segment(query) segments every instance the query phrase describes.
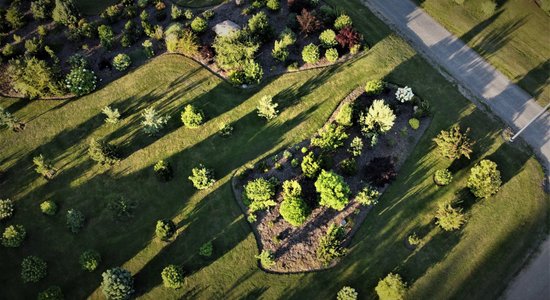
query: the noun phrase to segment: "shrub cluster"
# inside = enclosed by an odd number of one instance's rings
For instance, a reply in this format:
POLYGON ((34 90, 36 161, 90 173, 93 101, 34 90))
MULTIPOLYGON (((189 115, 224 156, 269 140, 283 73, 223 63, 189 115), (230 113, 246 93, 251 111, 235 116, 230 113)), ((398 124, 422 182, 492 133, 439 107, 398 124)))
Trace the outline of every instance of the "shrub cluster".
POLYGON ((319 147, 325 150, 333 151, 343 146, 345 141, 348 137, 343 126, 336 125, 332 123, 318 130, 317 135, 311 139, 311 145, 319 147))

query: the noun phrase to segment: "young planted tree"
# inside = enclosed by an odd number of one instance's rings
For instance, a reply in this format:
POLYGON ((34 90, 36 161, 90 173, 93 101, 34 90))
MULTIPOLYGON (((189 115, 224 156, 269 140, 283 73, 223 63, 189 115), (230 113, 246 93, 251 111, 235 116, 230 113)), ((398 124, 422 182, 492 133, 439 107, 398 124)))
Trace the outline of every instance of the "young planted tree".
POLYGON ((471 192, 478 198, 486 198, 498 192, 502 183, 500 171, 497 168, 497 164, 494 162, 486 159, 481 161, 472 168, 468 180, 468 186, 471 192))
POLYGON ((37 300, 61 300, 65 299, 65 298, 61 289, 59 286, 50 286, 45 290, 39 293, 37 297, 37 300))
POLYGON ((300 27, 302 33, 306 34, 307 35, 312 33, 316 31, 321 27, 321 23, 317 18, 316 16, 306 9, 303 9, 300 15, 296 16, 296 18, 300 27))
POLYGON ((163 241, 167 241, 175 234, 176 230, 176 226, 172 220, 164 219, 166 220, 161 220, 157 221, 156 226, 155 232, 157 237, 163 241))
POLYGON ((356 157, 361 155, 362 151, 364 146, 363 141, 361 137, 358 136, 353 138, 350 144, 348 151, 352 156, 356 157))
POLYGON ((84 270, 90 272, 96 270, 99 265, 101 261, 101 256, 97 251, 93 250, 86 250, 80 255, 79 260, 80 265, 83 271, 84 270))
POLYGON ((71 209, 67 211, 66 220, 66 224, 70 231, 75 234, 79 232, 83 228, 85 220, 84 214, 80 211, 76 209, 71 209))
POLYGON ((461 209, 453 208, 450 203, 449 204, 441 205, 437 211, 435 216, 436 220, 436 224, 440 226, 443 230, 447 231, 451 231, 459 229, 465 222, 465 217, 461 209))
POLYGON ((44 260, 39 257, 35 256, 29 256, 24 258, 21 264, 21 277, 24 283, 35 283, 46 277, 47 273, 47 264, 44 260))
POLYGON ((26 231, 23 225, 11 225, 7 227, 6 227, 2 235, 2 245, 6 247, 13 248, 15 248, 20 247, 26 236, 26 231))
POLYGON ((380 300, 403 300, 405 296, 407 290, 406 283, 402 279, 400 275, 396 274, 390 273, 385 278, 380 280, 375 288, 375 290, 380 300))
POLYGON ((244 188, 243 197, 243 202, 248 205, 250 212, 254 212, 260 210, 264 210, 276 205, 276 202, 272 200, 275 195, 275 187, 273 183, 269 181, 264 178, 258 178, 247 183, 244 188))
POLYGON ((318 249, 317 247, 316 254, 318 259, 323 265, 327 266, 335 259, 341 257, 345 255, 347 251, 342 245, 345 233, 343 228, 332 223, 327 230, 327 233, 320 239, 318 249))
POLYGON ((141 123, 145 132, 150 135, 156 135, 167 123, 170 118, 169 116, 159 116, 154 108, 146 108, 141 115, 143 119, 141 123))
POLYGON ((301 193, 302 189, 298 181, 294 180, 288 180, 283 183, 283 200, 279 208, 280 213, 283 218, 293 226, 299 226, 305 222, 310 212, 308 207, 301 197, 301 193))
POLYGON ((452 160, 458 159, 463 156, 470 159, 470 155, 473 151, 472 148, 475 143, 470 141, 467 135, 471 129, 468 128, 464 133, 460 131, 460 126, 455 125, 448 131, 441 131, 439 135, 435 138, 433 140, 436 144, 442 156, 452 160))
POLYGON ((102 113, 106 116, 105 121, 106 123, 111 124, 119 124, 121 115, 118 109, 113 109, 109 106, 107 106, 102 109, 102 113))
POLYGON ((101 140, 97 140, 92 138, 89 145, 88 153, 91 159, 103 165, 113 165, 119 161, 117 152, 116 147, 112 145, 101 140))
POLYGON ((266 95, 261 98, 258 102, 257 110, 258 116, 264 118, 268 121, 269 121, 277 117, 279 111, 277 110, 278 104, 273 102, 273 100, 272 96, 266 95))
POLYGON ((316 137, 315 135, 311 140, 311 145, 319 147, 324 150, 333 151, 343 146, 345 141, 348 137, 343 126, 336 125, 332 123, 318 130, 316 137))
POLYGON ((120 267, 116 267, 105 271, 102 275, 102 279, 101 288, 103 293, 107 299, 118 300, 124 300, 129 299, 134 292, 134 287, 133 289, 134 281, 132 275, 130 272, 120 267))
POLYGON ((40 154, 40 155, 33 158, 33 162, 35 166, 35 171, 42 176, 47 179, 52 179, 54 176, 57 170, 52 166, 50 162, 46 160, 42 154, 40 154))
POLYGON ((353 288, 348 286, 344 286, 337 294, 337 300, 356 300, 358 296, 358 295, 357 291, 353 288))
POLYGON ((320 54, 318 46, 312 43, 310 43, 303 48, 302 53, 302 58, 304 62, 310 64, 314 64, 318 62, 320 58, 320 54))
POLYGON ((197 167, 192 169, 192 175, 188 177, 190 181, 192 181, 194 187, 200 190, 206 189, 212 186, 215 182, 213 170, 209 169, 205 167, 202 164, 197 167))
POLYGON ((55 0, 55 6, 52 12, 52 17, 55 22, 68 26, 75 25, 78 21, 80 15, 76 6, 72 0, 55 0))
POLYGON ((256 259, 260 260, 260 262, 261 266, 265 268, 269 268, 275 265, 275 262, 273 253, 271 251, 267 250, 264 249, 260 254, 255 256, 256 259))
POLYGON ((317 175, 320 170, 320 162, 318 158, 316 158, 313 152, 309 152, 303 159, 301 164, 301 168, 304 175, 309 178, 313 178, 317 175))
POLYGON ((60 85, 58 76, 52 67, 49 66, 46 61, 37 58, 33 56, 29 56, 27 57, 14 59, 9 61, 7 72, 10 79, 11 87, 17 92, 32 99, 40 97, 60 95, 63 93, 63 87, 60 85))
POLYGON ((25 124, 19 120, 19 119, 8 112, 2 107, 0 105, 0 128, 2 127, 6 127, 9 129, 13 130, 14 132, 18 132, 22 131, 25 127, 25 124))
POLYGON ((348 203, 351 192, 350 188, 345 181, 343 177, 331 171, 322 170, 320 175, 315 183, 316 190, 320 195, 320 200, 319 204, 339 211, 343 210, 348 203))
POLYGON ((161 273, 162 280, 165 287, 174 289, 178 289, 182 287, 183 287, 184 281, 185 279, 183 269, 181 266, 177 266, 172 264, 164 268, 161 273))
POLYGON ((188 128, 196 128, 200 126, 204 121, 204 116, 202 112, 198 110, 193 106, 189 104, 185 108, 181 115, 181 118, 184 125, 188 128))
POLYGON ((98 28, 98 33, 101 45, 106 49, 110 49, 113 45, 115 35, 111 27, 107 25, 100 25, 98 28))
POLYGON ((377 134, 382 134, 388 132, 393 127, 396 117, 392 109, 388 105, 384 103, 384 100, 374 100, 372 104, 369 108, 366 114, 362 113, 360 117, 359 122, 361 125, 361 129, 364 134, 374 133, 377 134))

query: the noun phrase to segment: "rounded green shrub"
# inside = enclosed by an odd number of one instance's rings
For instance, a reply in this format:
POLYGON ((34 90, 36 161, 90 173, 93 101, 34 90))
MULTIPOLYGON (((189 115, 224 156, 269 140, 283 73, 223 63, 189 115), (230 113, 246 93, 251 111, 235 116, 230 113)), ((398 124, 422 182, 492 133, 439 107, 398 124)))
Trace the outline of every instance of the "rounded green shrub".
POLYGON ((320 43, 322 47, 327 48, 331 48, 337 45, 338 45, 338 43, 336 39, 336 34, 333 30, 329 29, 327 29, 322 32, 319 36, 320 43))
POLYGON ((196 128, 200 126, 203 122, 204 121, 204 117, 202 113, 193 106, 189 104, 185 108, 181 115, 181 118, 184 125, 188 128, 196 128))
POLYGON ((57 211, 58 208, 56 203, 50 200, 49 200, 42 202, 40 205, 41 212, 47 215, 55 215, 57 211))
POLYGON ((202 33, 203 32, 207 29, 208 25, 208 22, 203 18, 199 16, 197 16, 191 23, 191 28, 194 32, 198 33, 202 33))
POLYGON ((120 53, 114 57, 112 63, 114 68, 119 71, 123 71, 127 69, 131 64, 131 60, 130 56, 124 53, 120 53))
POLYGON ((367 95, 378 95, 382 93, 384 91, 385 87, 385 83, 381 80, 370 80, 372 81, 368 81, 365 86, 365 91, 367 95))
POLYGON ((91 272, 97 269, 98 266, 101 261, 101 257, 99 253, 97 251, 93 250, 87 250, 80 255, 79 260, 80 265, 83 270, 91 272))
POLYGON ((370 205, 374 205, 378 203, 378 198, 380 197, 380 193, 376 188, 369 185, 366 185, 357 195, 355 199, 357 202, 363 205, 369 206, 370 205))
POLYGON ((157 237, 164 241, 168 240, 174 235, 176 231, 176 227, 173 221, 169 220, 165 219, 167 220, 161 220, 157 221, 155 232, 157 237))
POLYGON ((314 64, 318 62, 320 58, 319 48, 318 46, 313 44, 308 44, 310 45, 305 46, 302 51, 302 57, 303 61, 310 64, 314 64))
POLYGON ((2 245, 6 247, 15 248, 19 247, 22 243, 26 236, 26 231, 23 225, 11 225, 7 227, 6 227, 3 233, 2 238, 2 245))
POLYGON ((351 27, 353 24, 351 17, 350 17, 347 15, 343 14, 338 17, 337 18, 334 23, 334 26, 336 30, 340 30, 346 27, 351 27))
POLYGON ((75 209, 71 209, 67 211, 66 220, 66 224, 70 231, 75 234, 79 232, 83 228, 85 219, 84 214, 80 211, 75 209))
POLYGON ((325 56, 328 62, 333 63, 337 61, 339 57, 339 54, 337 50, 338 49, 332 48, 330 49, 329 49, 325 52, 325 56))
POLYGON ((467 184, 471 192, 478 198, 486 198, 498 192, 502 183, 500 171, 497 168, 497 164, 490 160, 485 159, 481 161, 477 164, 471 169, 467 184))
POLYGON ((358 296, 358 294, 354 288, 348 286, 344 286, 337 294, 337 300, 356 300, 358 296))
POLYGON ((400 300, 404 299, 406 292, 406 282, 405 284, 400 276, 401 275, 390 273, 385 278, 380 280, 375 288, 375 290, 380 300, 400 300))
POLYGON ((204 243, 199 249, 199 255, 204 257, 208 257, 212 256, 213 250, 213 245, 212 241, 211 241, 204 243))
POLYGON ((114 300, 122 300, 129 299, 132 294, 133 294, 134 290, 133 286, 134 282, 132 275, 130 272, 120 267, 116 267, 105 271, 102 275, 102 279, 101 288, 103 293, 107 299, 114 300))
POLYGON ((97 85, 97 77, 93 71, 85 67, 81 66, 77 66, 72 69, 65 79, 66 86, 70 92, 77 96, 82 96, 88 94, 92 92, 96 89, 97 85))
POLYGON ((197 167, 192 169, 192 175, 187 178, 191 181, 192 181, 194 187, 200 190, 206 189, 212 186, 215 182, 214 175, 212 170, 207 168, 202 165, 200 165, 197 167))
POLYGON ((447 231, 451 231, 459 229, 466 221, 464 214, 462 213, 462 209, 458 208, 454 208, 449 204, 441 205, 437 211, 435 215, 436 220, 436 224, 440 226, 443 230, 447 231))
POLYGON ((451 173, 446 169, 443 169, 435 171, 433 179, 436 184, 440 186, 444 186, 450 184, 453 178, 451 173))
POLYGON ((322 170, 315 183, 316 190, 320 195, 320 199, 319 204, 339 211, 343 210, 348 203, 351 191, 348 184, 345 181, 343 177, 331 171, 322 170))
POLYGON ((280 0, 268 0, 266 3, 266 7, 271 10, 274 11, 278 11, 280 8, 280 0))
POLYGON ((413 130, 417 130, 418 129, 420 125, 420 121, 419 120, 415 118, 410 118, 408 122, 410 126, 413 130))
POLYGON ((12 201, 9 199, 1 200, 0 198, 0 220, 3 220, 9 218, 13 215, 14 211, 14 206, 13 201, 12 201))
POLYGON ((172 265, 174 264, 170 265, 169 265, 162 270, 161 275, 163 281, 163 285, 168 288, 177 289, 182 287, 183 286, 185 277, 184 276, 183 270, 180 266, 172 265))
POLYGON ((35 283, 39 281, 44 278, 47 274, 47 263, 39 257, 35 256, 29 256, 24 258, 21 264, 21 277, 24 283, 35 283))
POLYGON ((280 206, 279 210, 282 217, 289 223, 293 226, 300 226, 306 221, 309 214, 309 209, 304 201, 299 197, 285 197, 280 206))

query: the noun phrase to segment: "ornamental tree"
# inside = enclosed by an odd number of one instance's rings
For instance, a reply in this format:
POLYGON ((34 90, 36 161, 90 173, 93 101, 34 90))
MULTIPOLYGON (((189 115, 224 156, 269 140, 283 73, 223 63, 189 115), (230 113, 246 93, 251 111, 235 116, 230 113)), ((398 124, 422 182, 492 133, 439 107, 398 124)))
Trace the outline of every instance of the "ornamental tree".
POLYGON ((345 141, 348 137, 343 126, 336 125, 332 123, 318 130, 316 137, 315 135, 311 140, 311 145, 320 147, 322 149, 326 150, 333 151, 343 146, 345 141))
POLYGON ((380 300, 400 300, 404 299, 406 292, 407 288, 400 275, 396 274, 390 273, 385 278, 380 280, 375 288, 375 290, 380 300))
POLYGON ((309 178, 313 178, 317 175, 320 170, 320 162, 318 158, 316 158, 313 152, 309 152, 303 159, 301 164, 301 168, 304 175, 309 178))
POLYGON ((9 218, 13 215, 14 211, 14 206, 13 201, 9 199, 5 199, 5 200, 0 199, 0 220, 8 219, 9 218))
POLYGON ((436 219, 436 224, 440 226, 443 230, 447 231, 451 231, 459 229, 465 222, 465 217, 460 208, 453 208, 450 203, 439 207, 435 215, 436 219))
POLYGON ((300 226, 306 221, 309 214, 309 209, 307 205, 300 196, 295 196, 293 197, 285 197, 280 206, 279 211, 282 217, 289 223, 293 226, 300 226))
POLYGON ((183 269, 181 266, 177 266, 177 265, 172 264, 167 266, 162 270, 161 275, 163 283, 164 286, 168 288, 177 289, 183 287, 184 281, 185 279, 183 269))
POLYGON ((316 190, 320 195, 320 205, 335 209, 339 211, 343 210, 348 203, 351 192, 350 188, 345 181, 343 177, 331 171, 322 170, 320 175, 315 183, 316 190))
POLYGON ((187 178, 193 183, 194 187, 200 190, 206 189, 213 185, 215 182, 213 171, 210 169, 208 169, 202 165, 200 165, 197 167, 192 169, 192 175, 187 178))
POLYGON ((343 228, 332 223, 327 230, 327 232, 324 236, 320 238, 319 245, 316 251, 317 258, 326 266, 327 266, 335 259, 343 256, 347 253, 346 249, 342 247, 342 241, 344 238, 345 233, 343 228))
POLYGON ((277 117, 279 111, 277 110, 278 104, 273 102, 273 97, 269 95, 266 95, 261 98, 258 102, 257 111, 258 116, 264 118, 268 121, 269 121, 277 117))
POLYGON ((248 204, 250 212, 254 212, 260 210, 264 210, 276 205, 276 202, 272 200, 275 195, 275 185, 271 182, 263 178, 258 178, 247 183, 244 188, 243 201, 248 204))
POLYGON ((204 116, 202 112, 197 109, 193 106, 189 104, 185 107, 183 113, 182 111, 181 117, 183 124, 188 128, 196 128, 200 126, 204 121, 204 116))
POLYGON ((155 233, 157 237, 164 241, 168 240, 175 234, 176 230, 176 226, 172 220, 166 219, 164 220, 158 220, 156 224, 156 226, 155 233))
POLYGON ((359 122, 361 125, 361 129, 364 134, 371 133, 385 133, 389 131, 393 127, 396 117, 392 109, 388 105, 384 103, 384 100, 374 100, 372 104, 369 108, 366 114, 362 113, 360 117, 359 122))
POLYGON ((37 300, 63 300, 64 298, 63 292, 59 286, 50 286, 45 290, 41 292, 37 295, 37 300))
POLYGON ((354 288, 348 286, 344 286, 337 294, 337 300, 356 300, 358 296, 358 294, 354 288))
POLYGON ((302 51, 302 58, 305 63, 314 64, 318 62, 320 58, 320 56, 319 47, 316 45, 311 43, 311 44, 305 46, 302 51))
POLYGON ((73 25, 77 23, 79 17, 79 13, 77 8, 73 1, 74 0, 55 0, 55 6, 52 12, 52 17, 55 22, 68 26, 73 25))
POLYGON ((80 255, 79 260, 80 265, 83 270, 91 272, 97 269, 98 266, 101 261, 101 256, 97 251, 93 250, 86 250, 80 255))
POLYGON ((160 116, 154 108, 148 108, 143 111, 141 115, 143 119, 141 123, 145 132, 150 135, 155 135, 163 129, 168 122, 171 116, 160 116))
POLYGON ((22 243, 26 236, 26 231, 23 225, 11 225, 7 227, 6 227, 2 235, 2 245, 6 247, 12 248, 16 248, 20 246, 21 246, 22 243))
POLYGON ((42 154, 40 154, 40 155, 33 158, 33 162, 35 166, 35 171, 42 176, 47 179, 52 179, 56 172, 56 169, 52 166, 50 162, 46 160, 42 154))
POLYGON ((494 162, 486 159, 481 161, 477 164, 471 169, 469 178, 467 183, 470 190, 477 198, 486 198, 498 192, 502 183, 500 171, 497 168, 497 164, 494 162))
POLYGON ((448 158, 452 160, 458 159, 463 156, 470 159, 470 155, 473 151, 472 148, 475 143, 470 141, 467 135, 470 130, 469 128, 463 133, 458 125, 454 125, 449 131, 441 131, 437 137, 433 139, 437 146, 441 155, 448 158))
POLYGON ((88 150, 88 154, 92 160, 97 162, 102 165, 113 165, 119 161, 118 155, 116 147, 102 140, 98 140, 91 138, 88 150))
POLYGON ((120 267, 116 267, 105 271, 102 275, 102 279, 101 288, 103 293, 107 299, 114 300, 124 300, 129 299, 134 292, 134 287, 133 289, 134 281, 132 275, 130 272, 120 267))
POLYGON ((76 209, 71 209, 67 211, 66 220, 66 224, 70 231, 75 234, 79 232, 83 228, 85 220, 84 214, 80 211, 76 209))

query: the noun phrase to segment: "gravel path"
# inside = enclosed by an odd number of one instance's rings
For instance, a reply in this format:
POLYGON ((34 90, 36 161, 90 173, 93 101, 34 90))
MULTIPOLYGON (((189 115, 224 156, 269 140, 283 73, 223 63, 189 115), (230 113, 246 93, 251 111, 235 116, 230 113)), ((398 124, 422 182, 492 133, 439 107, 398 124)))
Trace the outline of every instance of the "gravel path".
MULTIPOLYGON (((481 108, 490 110, 514 130, 522 128, 543 109, 529 94, 512 82, 487 62, 478 54, 453 35, 410 0, 362 0, 364 5, 384 21, 405 39, 432 64, 444 71, 449 79, 457 83, 468 98, 481 108)), ((519 299, 550 299, 550 239, 546 240, 538 251, 510 285, 503 298, 512 300, 519 299)), ((533 148, 546 170, 548 176, 550 168, 550 114, 546 112, 522 134, 522 138, 533 148)))

